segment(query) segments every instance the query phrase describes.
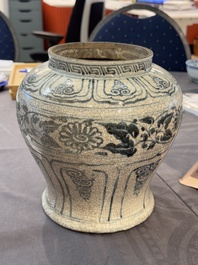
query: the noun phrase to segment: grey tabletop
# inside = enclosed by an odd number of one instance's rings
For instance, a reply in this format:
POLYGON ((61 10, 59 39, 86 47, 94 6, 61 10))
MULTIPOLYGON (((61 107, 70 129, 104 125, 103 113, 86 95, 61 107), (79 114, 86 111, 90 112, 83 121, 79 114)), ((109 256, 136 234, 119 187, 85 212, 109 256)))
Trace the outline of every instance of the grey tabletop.
MULTIPOLYGON (((16 102, 11 99, 8 90, 0 91, 0 265, 61 265, 65 264, 74 265, 148 265, 198 265, 198 190, 182 185, 178 181, 198 159, 198 117, 185 111, 183 117, 182 125, 175 141, 162 164, 153 178, 151 185, 155 200, 155 207, 151 216, 143 223, 126 231, 109 234, 89 234, 76 232, 63 228, 52 221, 46 216, 41 206, 41 195, 46 185, 43 177, 27 148, 21 135, 17 124, 15 108, 16 102)), ((191 82, 186 73, 173 73, 179 82, 184 92, 198 93, 198 85, 191 82)))

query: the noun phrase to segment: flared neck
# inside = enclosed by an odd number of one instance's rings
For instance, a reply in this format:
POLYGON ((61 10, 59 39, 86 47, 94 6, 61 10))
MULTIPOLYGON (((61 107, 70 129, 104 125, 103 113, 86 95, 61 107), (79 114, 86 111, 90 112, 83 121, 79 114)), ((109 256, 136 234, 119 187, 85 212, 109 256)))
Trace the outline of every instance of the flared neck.
POLYGON ((105 42, 89 42, 85 43, 74 43, 62 44, 51 47, 48 51, 49 59, 49 66, 51 69, 58 70, 77 75, 92 76, 104 76, 108 77, 117 76, 124 76, 140 74, 149 72, 151 70, 153 53, 150 49, 140 46, 130 44, 126 44, 105 42))

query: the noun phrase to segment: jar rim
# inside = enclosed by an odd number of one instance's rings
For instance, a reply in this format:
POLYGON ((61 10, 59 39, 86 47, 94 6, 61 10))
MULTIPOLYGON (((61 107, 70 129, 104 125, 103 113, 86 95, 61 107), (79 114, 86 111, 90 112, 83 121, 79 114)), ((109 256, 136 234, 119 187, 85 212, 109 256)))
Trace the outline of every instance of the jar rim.
POLYGON ((113 74, 105 70, 108 68, 117 68, 115 72, 124 75, 129 72, 146 72, 150 71, 152 62, 153 52, 149 49, 145 47, 136 45, 130 44, 111 42, 88 42, 84 43, 80 42, 74 43, 68 43, 56 45, 48 49, 49 61, 49 67, 53 69, 63 70, 64 71, 79 74, 96 75, 96 72, 101 73, 106 76, 106 75, 113 74), (98 70, 94 70, 96 67, 98 70), (76 70, 78 67, 78 71, 76 70))

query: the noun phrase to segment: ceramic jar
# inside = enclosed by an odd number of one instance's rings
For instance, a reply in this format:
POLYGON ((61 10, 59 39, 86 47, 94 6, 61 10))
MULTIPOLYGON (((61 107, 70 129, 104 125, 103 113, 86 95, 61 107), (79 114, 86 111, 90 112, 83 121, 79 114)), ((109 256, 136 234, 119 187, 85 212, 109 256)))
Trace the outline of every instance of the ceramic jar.
POLYGON ((170 147, 178 131, 181 122, 182 110, 182 94, 178 83, 172 75, 160 67, 152 63, 152 51, 146 48, 133 45, 113 43, 69 43, 55 46, 49 49, 49 61, 33 69, 24 79, 19 88, 17 98, 17 115, 20 128, 29 149, 40 168, 46 180, 47 187, 42 196, 42 205, 47 215, 57 223, 64 227, 78 231, 102 233, 125 230, 137 225, 146 220, 153 211, 154 199, 150 187, 151 179, 170 147))

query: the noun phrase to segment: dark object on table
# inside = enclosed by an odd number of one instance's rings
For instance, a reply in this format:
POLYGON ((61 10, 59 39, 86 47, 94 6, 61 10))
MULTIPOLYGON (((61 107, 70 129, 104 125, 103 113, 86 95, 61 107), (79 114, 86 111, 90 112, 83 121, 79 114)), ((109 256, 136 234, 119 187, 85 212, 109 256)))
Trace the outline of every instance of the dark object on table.
POLYGON ((4 88, 8 83, 8 81, 3 81, 5 82, 0 82, 0 91, 4 89, 4 88))

